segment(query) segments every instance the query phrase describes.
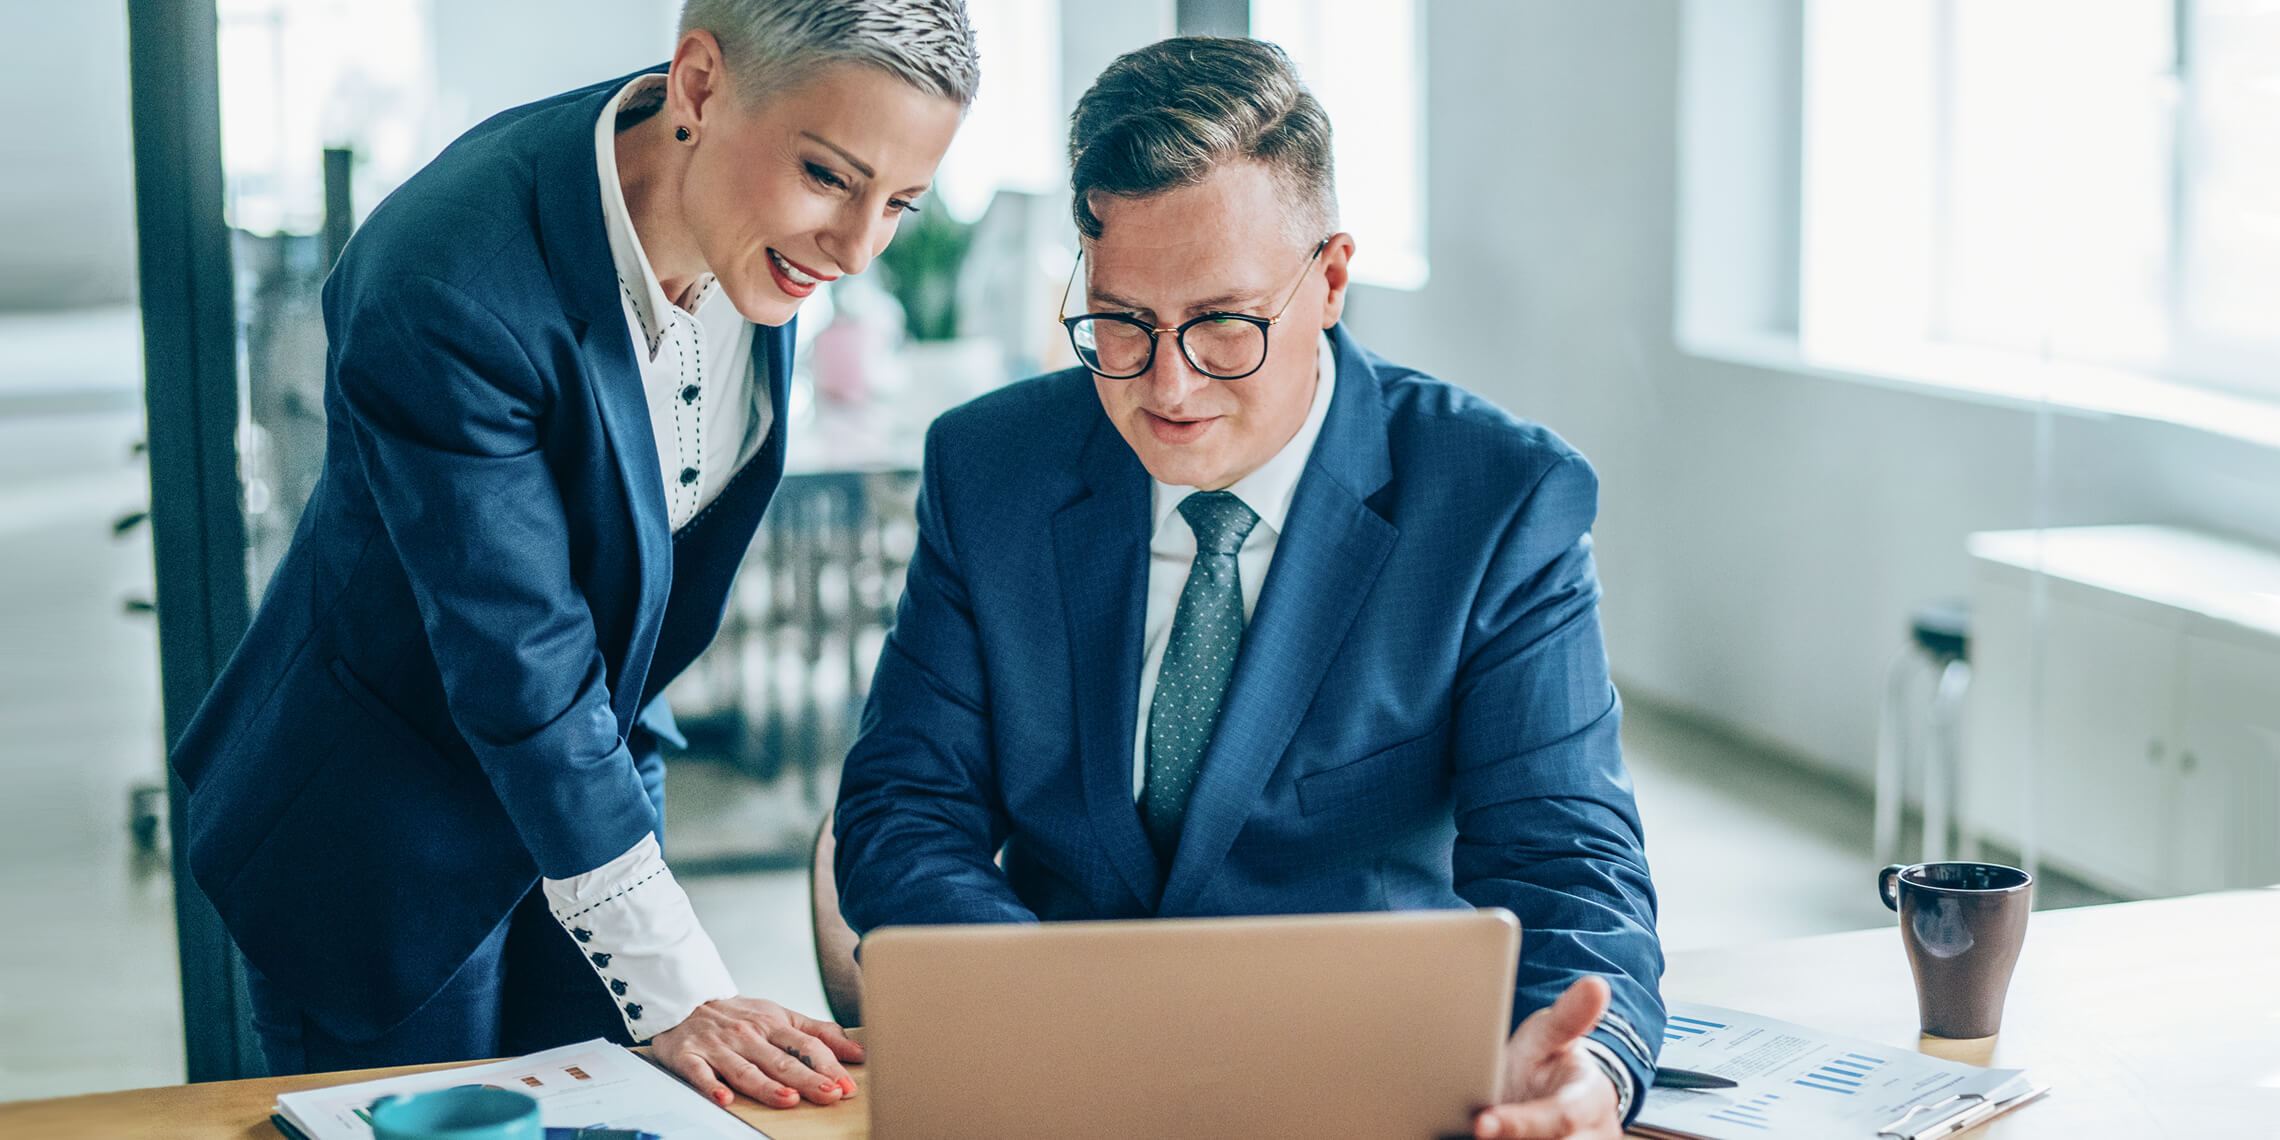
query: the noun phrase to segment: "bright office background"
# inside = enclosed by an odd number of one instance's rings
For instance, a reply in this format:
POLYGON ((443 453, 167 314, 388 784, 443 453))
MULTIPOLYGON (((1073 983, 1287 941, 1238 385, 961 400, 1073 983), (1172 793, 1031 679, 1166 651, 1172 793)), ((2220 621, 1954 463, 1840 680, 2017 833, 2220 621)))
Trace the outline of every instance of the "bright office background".
MULTIPOLYGON (((911 429, 959 397, 1055 360, 1049 309, 1071 262, 1060 137, 1077 94, 1115 54, 1176 30, 1182 11, 1232 12, 1290 50, 1336 123, 1343 220, 1361 245, 1349 324, 1376 351, 1467 386, 1576 442, 1600 470, 1603 615, 1671 945, 1722 944, 1882 922, 1869 888, 1880 750, 1906 789, 1999 857, 2037 860, 2050 904, 2280 881, 2280 393, 2280 8, 2257 0, 1259 0, 971 0, 984 54, 984 91, 939 177, 946 237, 897 243, 964 256, 910 266, 959 299, 946 323, 914 336, 926 290, 854 281, 805 313, 800 430, 818 489, 906 461, 911 429), (1971 674, 1954 737, 1962 799, 1936 774, 1935 659, 1910 646, 1918 612, 1949 599, 1970 601, 1971 674)), ((0 124, 0 762, 0 896, 19 960, 0 996, 0 1099, 180 1080, 180 1017, 167 852, 134 836, 162 767, 146 502, 124 6, 20 5, 0 65, 66 113, 0 124)), ((322 339, 308 296, 323 274, 324 149, 351 151, 346 197, 359 216, 463 129, 498 109, 654 64, 671 49, 673 0, 217 0, 226 206, 236 252, 249 584, 257 590, 304 495, 322 339)), ((711 868, 691 889, 750 991, 808 993, 800 841, 829 797, 839 720, 866 677, 904 528, 891 508, 836 562, 829 496, 775 518, 738 605, 740 649, 701 669, 686 696, 735 727, 675 768, 675 856, 711 868)), ((1897 829, 1900 856, 1928 849, 1913 809, 1897 829)))

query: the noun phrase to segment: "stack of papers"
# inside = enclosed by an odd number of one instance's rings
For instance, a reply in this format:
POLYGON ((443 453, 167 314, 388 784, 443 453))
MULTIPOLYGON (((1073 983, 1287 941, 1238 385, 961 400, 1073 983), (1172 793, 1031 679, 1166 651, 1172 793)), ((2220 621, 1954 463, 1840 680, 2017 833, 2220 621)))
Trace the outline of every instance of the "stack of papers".
POLYGON ((673 1140, 765 1140, 764 1135, 631 1051, 600 1038, 516 1059, 281 1095, 277 1103, 278 1117, 307 1140, 373 1140, 368 1107, 379 1098, 468 1085, 490 1086, 525 1093, 540 1101, 543 1124, 550 1128, 604 1128, 648 1132, 673 1140))
POLYGON ((2023 1070, 1979 1068, 1714 1006, 1674 1001, 1671 1005, 1659 1064, 1733 1079, 1737 1088, 1717 1090, 1651 1089, 1635 1127, 1649 1136, 1705 1138, 1709 1140, 1773 1140, 1784 1136, 1821 1140, 1932 1140, 1976 1125, 2032 1101, 2048 1090, 2029 1081, 2023 1070))

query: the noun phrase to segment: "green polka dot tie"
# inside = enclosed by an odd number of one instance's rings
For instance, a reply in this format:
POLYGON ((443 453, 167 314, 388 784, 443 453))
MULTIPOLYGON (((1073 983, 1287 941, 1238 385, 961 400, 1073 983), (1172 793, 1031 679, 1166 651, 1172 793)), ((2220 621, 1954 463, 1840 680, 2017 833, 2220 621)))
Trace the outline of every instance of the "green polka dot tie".
POLYGON ((1173 620, 1149 715, 1146 771, 1140 806, 1143 823, 1159 858, 1168 865, 1176 849, 1189 796, 1214 725, 1246 624, 1237 553, 1260 518, 1236 496, 1224 491, 1191 493, 1178 507, 1196 535, 1198 550, 1173 620))

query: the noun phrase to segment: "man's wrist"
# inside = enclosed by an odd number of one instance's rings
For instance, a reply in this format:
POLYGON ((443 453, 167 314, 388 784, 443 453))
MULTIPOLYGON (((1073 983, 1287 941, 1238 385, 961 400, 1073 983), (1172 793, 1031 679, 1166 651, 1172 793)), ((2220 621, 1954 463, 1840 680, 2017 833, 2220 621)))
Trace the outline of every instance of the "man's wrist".
POLYGON ((1616 1097, 1616 1120, 1627 1120, 1637 1095, 1635 1075, 1620 1060, 1611 1048, 1602 1042, 1586 1037, 1581 1041, 1593 1060, 1612 1083, 1616 1097))

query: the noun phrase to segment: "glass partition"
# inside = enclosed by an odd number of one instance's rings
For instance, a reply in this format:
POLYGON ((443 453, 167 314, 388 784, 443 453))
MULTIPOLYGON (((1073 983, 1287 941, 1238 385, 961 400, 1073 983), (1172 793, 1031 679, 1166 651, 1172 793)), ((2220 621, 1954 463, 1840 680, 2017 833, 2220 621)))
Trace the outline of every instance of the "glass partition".
POLYGON ((0 1101, 178 1082, 185 1074, 166 805, 140 307, 136 289, 135 191, 124 5, 48 5, 10 10, 0 58, 9 72, 72 111, 69 130, 28 117, 0 126, 0 785, 0 919, 8 954, 0 1028, 0 1101))

